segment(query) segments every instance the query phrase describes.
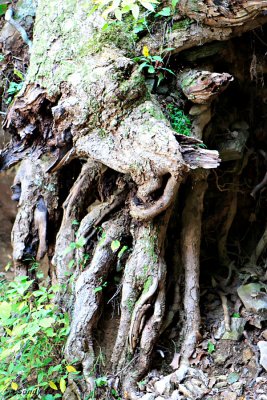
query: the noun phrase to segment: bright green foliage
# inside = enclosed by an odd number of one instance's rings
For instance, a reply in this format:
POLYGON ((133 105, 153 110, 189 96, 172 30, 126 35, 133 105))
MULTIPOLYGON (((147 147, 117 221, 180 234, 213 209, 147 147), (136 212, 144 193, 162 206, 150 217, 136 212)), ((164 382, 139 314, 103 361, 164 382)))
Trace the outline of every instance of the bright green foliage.
POLYGON ((169 52, 173 50, 173 48, 167 48, 163 50, 162 51, 160 55, 156 55, 152 56, 150 55, 149 50, 147 46, 144 46, 142 53, 143 53, 143 56, 139 56, 132 59, 136 62, 141 62, 139 69, 141 71, 145 69, 146 69, 149 74, 154 74, 157 76, 158 80, 157 84, 159 85, 160 83, 165 77, 166 72, 175 75, 175 73, 171 70, 165 67, 165 59, 169 52))
POLYGON ((63 397, 61 393, 65 392, 68 373, 63 357, 63 349, 69 330, 69 316, 60 312, 51 302, 59 288, 54 286, 47 288, 41 285, 37 290, 33 289, 34 280, 21 276, 9 283, 5 281, 0 282, 0 328, 1 332, 0 357, 0 400, 17 400, 36 399, 51 400, 63 397))
POLYGON ((167 7, 165 7, 156 14, 155 17, 168 17, 172 16, 175 12, 176 5, 179 3, 179 0, 172 0, 171 3, 171 5, 167 7))
POLYGON ((9 84, 9 86, 6 93, 7 93, 8 97, 6 101, 7 104, 10 104, 12 101, 15 95, 22 89, 24 81, 24 77, 23 73, 15 68, 14 68, 13 74, 14 72, 14 79, 18 80, 20 82, 11 81, 9 84))
POLYGON ((95 11, 97 9, 103 9, 103 16, 106 20, 110 13, 114 13, 117 20, 121 21, 123 16, 126 14, 131 13, 133 17, 137 20, 139 16, 140 10, 140 6, 150 11, 154 11, 155 7, 158 2, 157 0, 94 0, 95 8, 91 11, 95 11))
POLYGON ((0 4, 0 16, 3 16, 5 13, 8 7, 7 4, 0 4))
POLYGON ((215 345, 211 342, 209 340, 207 349, 209 354, 211 354, 216 351, 215 345))
POLYGON ((191 134, 191 123, 190 119, 186 116, 182 110, 170 103, 167 107, 172 128, 178 133, 183 135, 190 136, 191 134))

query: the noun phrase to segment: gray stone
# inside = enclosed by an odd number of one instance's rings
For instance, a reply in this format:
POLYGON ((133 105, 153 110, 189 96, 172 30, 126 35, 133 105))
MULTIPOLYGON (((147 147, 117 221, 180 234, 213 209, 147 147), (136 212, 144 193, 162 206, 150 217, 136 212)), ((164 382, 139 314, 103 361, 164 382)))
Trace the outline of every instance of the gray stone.
POLYGON ((173 391, 173 392, 170 399, 173 400, 180 400, 181 398, 181 397, 178 390, 177 390, 173 391))
POLYGON ((224 400, 236 400, 237 398, 237 394, 233 392, 229 391, 225 391, 221 393, 221 399, 224 400))
POLYGON ((256 313, 262 312, 266 313, 266 318, 267 316, 267 295, 266 291, 267 289, 267 285, 258 283, 251 283, 244 285, 240 286, 237 290, 238 296, 239 296, 247 311, 250 311, 256 313))
POLYGON ((267 341, 259 341, 258 344, 258 346, 260 350, 260 363, 267 372, 267 341))
POLYGON ((145 394, 145 395, 141 397, 141 400, 155 400, 155 395, 151 393, 149 393, 145 394))
POLYGON ((223 340, 236 340, 236 341, 240 340, 241 337, 243 333, 246 322, 247 321, 243 318, 231 318, 231 331, 225 331, 225 332, 222 337, 223 340))
POLYGON ((170 377, 169 376, 165 376, 167 377, 164 377, 155 383, 154 385, 156 392, 156 393, 161 394, 159 395, 165 394, 169 395, 171 390, 171 386, 172 386, 170 381, 170 377))

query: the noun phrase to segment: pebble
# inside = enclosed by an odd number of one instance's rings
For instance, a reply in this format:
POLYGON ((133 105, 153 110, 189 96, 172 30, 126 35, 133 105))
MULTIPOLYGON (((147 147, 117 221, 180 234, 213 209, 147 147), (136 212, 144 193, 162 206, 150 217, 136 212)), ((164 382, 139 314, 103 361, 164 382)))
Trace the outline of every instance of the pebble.
POLYGON ((174 390, 172 394, 170 399, 173 400, 180 400, 181 398, 181 397, 178 390, 174 390))
POLYGON ((248 347, 244 349, 242 353, 242 359, 245 365, 246 364, 247 364, 253 356, 253 354, 252 350, 248 347))
POLYGON ((148 393, 146 394, 140 398, 142 399, 140 400, 155 400, 155 395, 151 394, 152 393, 148 393))
POLYGON ((233 392, 229 391, 225 391, 221 393, 221 400, 236 400, 237 398, 237 394, 233 392))
POLYGON ((215 384, 215 387, 218 388, 222 388, 228 386, 228 383, 226 382, 219 382, 215 384))

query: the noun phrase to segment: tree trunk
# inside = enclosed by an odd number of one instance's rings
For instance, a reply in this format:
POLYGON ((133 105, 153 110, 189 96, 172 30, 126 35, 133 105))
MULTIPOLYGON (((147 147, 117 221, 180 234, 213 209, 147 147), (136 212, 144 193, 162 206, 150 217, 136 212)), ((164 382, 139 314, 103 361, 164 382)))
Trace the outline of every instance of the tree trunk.
MULTIPOLYGON (((170 23, 170 33, 162 34, 164 24, 161 20, 155 24, 153 35, 147 34, 133 44, 133 33, 122 23, 112 25, 107 34, 102 28, 105 22, 98 12, 90 13, 91 4, 78 0, 39 0, 34 28, 33 42, 30 53, 30 63, 24 87, 8 110, 4 126, 12 135, 12 142, 1 154, 2 171, 21 160, 14 184, 18 193, 18 211, 12 234, 13 254, 17 274, 29 274, 27 258, 41 259, 48 253, 51 280, 59 283, 63 289, 56 300, 61 308, 71 314, 71 328, 65 351, 67 361, 76 365, 82 371, 83 383, 71 381, 64 398, 85 399, 95 388, 94 378, 97 360, 96 338, 107 306, 108 296, 120 298, 120 310, 113 328, 113 337, 104 373, 110 377, 110 383, 119 385, 124 399, 138 399, 146 394, 141 393, 137 384, 149 370, 155 345, 180 308, 180 317, 184 312, 183 342, 181 346, 181 363, 175 378, 176 382, 184 378, 200 334, 199 289, 200 252, 203 204, 209 170, 217 167, 220 161, 218 151, 205 149, 202 143, 203 131, 212 118, 213 111, 212 104, 234 79, 228 71, 214 72, 208 62, 196 60, 197 66, 182 61, 175 67, 177 54, 205 43, 225 41, 261 25, 266 22, 267 1, 223 2, 223 6, 214 1, 180 1, 170 23), (152 93, 142 71, 133 60, 133 56, 140 56, 143 46, 147 45, 151 54, 157 55, 162 44, 162 35, 165 48, 172 48, 170 58, 176 77, 166 77, 167 84, 179 91, 193 121, 191 138, 175 132, 166 116, 165 99, 152 93), (168 286, 173 275, 179 282, 178 269, 185 276, 185 287, 177 295, 177 286, 168 286), (176 253, 178 268, 173 274, 170 259, 166 255, 166 245, 176 253), (177 212, 179 212, 175 240, 167 236, 177 212), (167 287, 172 287, 173 297, 167 296, 167 287), (117 287, 113 280, 114 276, 121 281, 117 287), (184 301, 177 303, 181 293, 184 301)), ((223 259, 229 230, 229 226, 221 242, 223 259)), ((160 394, 169 395, 167 389, 160 394)))

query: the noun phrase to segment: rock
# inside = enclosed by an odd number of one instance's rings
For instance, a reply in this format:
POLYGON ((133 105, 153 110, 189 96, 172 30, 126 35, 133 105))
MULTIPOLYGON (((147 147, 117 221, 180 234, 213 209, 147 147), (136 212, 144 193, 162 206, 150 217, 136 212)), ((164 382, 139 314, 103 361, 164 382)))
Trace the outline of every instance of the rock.
POLYGON ((267 318, 267 295, 266 291, 267 289, 267 285, 258 283, 251 283, 244 285, 240 286, 237 290, 238 296, 239 296, 247 311, 250 311, 256 313, 262 312, 264 313, 266 318, 267 318))
POLYGON ((163 393, 169 395, 171 390, 171 386, 170 378, 167 376, 166 376, 156 382, 154 385, 156 393, 162 395, 163 393))
POLYGON ((241 396, 243 392, 243 383, 241 382, 236 382, 231 385, 232 388, 238 396, 241 396))
POLYGON ((199 115, 208 109, 209 106, 207 105, 203 105, 203 104, 201 105, 193 105, 190 110, 189 113, 189 115, 195 116, 199 115))
POLYGON ((214 334, 214 338, 217 340, 221 339, 221 338, 225 332, 225 328, 224 321, 222 321, 220 325, 216 330, 214 334))
POLYGON ((233 372, 229 374, 227 378, 227 382, 230 384, 232 384, 238 382, 239 378, 240 378, 238 373, 234 372, 233 372))
POLYGON ((217 382, 215 385, 215 387, 219 389, 224 387, 228 386, 228 383, 226 382, 217 382))
POLYGON ((158 94, 167 94, 169 91, 169 87, 166 85, 161 85, 157 87, 156 92, 158 94))
POLYGON ((237 398, 237 394, 233 392, 229 391, 225 391, 221 393, 221 400, 236 400, 237 398))
POLYGON ((267 341, 259 341, 258 344, 257 344, 260 350, 260 363, 267 372, 267 341))
POLYGON ((227 360, 230 356, 231 355, 224 353, 226 354, 217 353, 219 354, 215 354, 214 359, 214 363, 218 365, 224 365, 227 360))
POLYGON ((267 339, 267 329, 263 331, 261 335, 266 341, 267 339))
POLYGON ((225 331, 225 332, 222 337, 223 340, 236 340, 236 341, 240 340, 241 337, 243 333, 246 322, 245 318, 231 318, 231 331, 225 331))
POLYGON ((252 350, 248 347, 248 348, 243 349, 242 355, 242 359, 245 365, 246 364, 247 364, 253 356, 253 354, 252 350))
POLYGON ((181 397, 178 390, 177 390, 173 391, 173 392, 171 396, 170 400, 180 400, 181 398, 181 397))
POLYGON ((145 395, 141 397, 141 400, 155 400, 155 395, 151 393, 149 393, 145 394, 145 395))
POLYGON ((185 397, 189 399, 193 399, 193 396, 191 392, 187 389, 185 385, 181 384, 179 384, 178 388, 179 392, 181 392, 185 397))

